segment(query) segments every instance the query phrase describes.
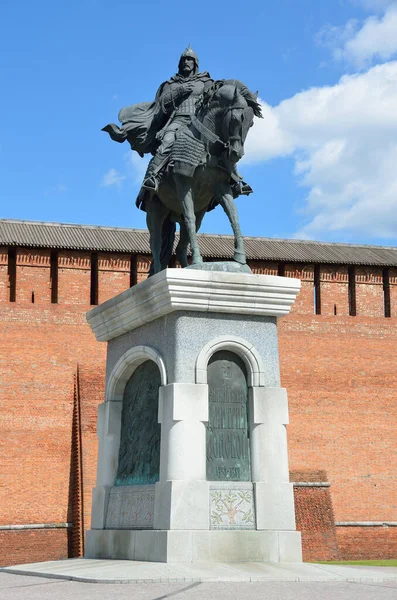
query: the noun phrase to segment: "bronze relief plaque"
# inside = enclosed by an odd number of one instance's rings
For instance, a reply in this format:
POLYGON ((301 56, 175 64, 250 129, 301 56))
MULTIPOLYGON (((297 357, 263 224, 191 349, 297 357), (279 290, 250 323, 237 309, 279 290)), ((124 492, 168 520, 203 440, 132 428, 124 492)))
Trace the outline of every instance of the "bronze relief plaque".
POLYGON ((149 360, 140 365, 135 371, 127 383, 124 394, 121 423, 121 431, 118 470, 115 485, 136 485, 151 484, 159 481, 160 450, 160 437, 161 427, 158 421, 158 395, 161 382, 159 369, 155 363, 149 360))
POLYGON ((209 418, 207 426, 207 481, 251 481, 250 462, 250 452, 248 422, 248 388, 246 370, 244 363, 237 355, 228 351, 220 351, 213 355, 208 364, 209 406, 209 418))

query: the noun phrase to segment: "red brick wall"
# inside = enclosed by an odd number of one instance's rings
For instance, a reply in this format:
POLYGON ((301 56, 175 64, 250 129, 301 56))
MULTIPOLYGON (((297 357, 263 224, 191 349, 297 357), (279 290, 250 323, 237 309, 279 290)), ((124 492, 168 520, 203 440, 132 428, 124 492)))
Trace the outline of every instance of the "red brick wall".
POLYGON ((33 529, 8 531, 4 530, 0 531, 0 566, 7 566, 28 563, 41 562, 49 560, 59 560, 68 558, 68 530, 66 529, 33 529))
MULTIPOLYGON (((81 406, 82 451, 83 487, 83 525, 85 531, 90 528, 91 516, 91 501, 92 491, 95 486, 96 480, 97 446, 97 437, 96 433, 97 419, 97 406, 104 401, 105 387, 105 361, 102 362, 98 361, 95 365, 90 364, 86 361, 80 364, 79 371, 81 406)), ((106 344, 98 344, 103 352, 102 357, 105 358, 106 344)))
MULTIPOLYGON (((288 390, 290 415, 289 436, 290 467, 295 473, 326 472, 331 488, 297 488, 297 518, 303 532, 305 556, 315 559, 334 552, 328 510, 331 497, 336 521, 395 521, 395 502, 396 476, 391 466, 397 462, 395 439, 397 372, 395 366, 397 327, 397 271, 390 269, 392 318, 384 318, 382 270, 356 269, 357 317, 348 317, 347 269, 322 266, 320 270, 322 315, 314 315, 313 265, 285 264, 285 275, 302 277, 302 290, 290 315, 279 322, 280 359, 282 383, 288 390)), ((1 370, 0 453, 4 457, 0 490, 0 524, 16 524, 70 522, 70 515, 75 513, 73 483, 70 465, 73 458, 72 435, 74 400, 74 380, 78 364, 81 414, 81 464, 83 484, 81 512, 85 530, 90 526, 91 492, 95 484, 97 443, 96 432, 96 407, 103 399, 106 344, 97 343, 86 322, 86 313, 90 308, 90 253, 59 251, 59 304, 51 304, 49 250, 21 250, 17 251, 17 291, 15 303, 8 303, 7 251, 0 254, 0 366, 1 370)), ((129 255, 98 253, 98 285, 100 302, 129 287, 130 259, 129 255)), ((395 530, 361 528, 355 532, 352 528, 337 528, 338 542, 345 556, 350 552, 349 541, 354 534, 357 545, 362 544, 363 552, 372 553, 370 538, 381 549, 395 530)), ((27 561, 48 559, 48 543, 40 558, 35 541, 52 535, 66 547, 66 532, 2 532, 11 540, 31 540, 33 546, 23 545, 27 561)), ((139 254, 136 260, 137 282, 146 279, 150 258, 139 254)), ((252 265, 256 272, 277 273, 277 264, 261 262, 252 265)), ((53 558, 59 557, 61 551, 55 548, 53 558)), ((0 563, 11 555, 7 549, 0 563)))
POLYGON ((397 527, 382 527, 336 527, 337 538, 339 548, 340 560, 364 560, 370 558, 374 560, 391 559, 395 559, 397 555, 397 527))
POLYGON ((301 532, 302 538, 302 552, 304 561, 314 561, 319 560, 323 561, 338 560, 339 556, 338 544, 336 536, 331 496, 331 492, 329 487, 294 487, 294 498, 295 504, 296 526, 297 530, 301 532))
POLYGON ((91 253, 87 252, 67 251, 60 251, 58 259, 59 270, 58 277, 59 284, 58 291, 58 301, 60 305, 68 305, 79 311, 89 310, 90 306, 90 291, 91 269, 91 253))
POLYGON ((391 316, 393 317, 397 317, 397 269, 389 269, 390 294, 391 316))
POLYGON ((127 289, 130 287, 130 269, 131 259, 130 255, 117 254, 113 253, 99 253, 98 260, 98 303, 100 304, 127 289))
POLYGON ((253 273, 258 274, 278 275, 278 263, 274 262, 255 261, 251 261, 250 266, 253 273))
POLYGON ((356 267, 356 292, 357 316, 384 317, 384 303, 383 284, 382 269, 374 267, 356 267))
POLYGON ((285 277, 296 278, 301 279, 301 290, 292 308, 292 312, 298 314, 314 314, 314 265, 287 264, 285 267, 285 277))
POLYGON ((7 249, 0 248, 0 303, 8 302, 9 296, 9 285, 7 269, 8 260, 8 256, 7 249))
POLYGON ((148 273, 150 268, 151 260, 152 259, 148 256, 141 255, 137 255, 137 283, 139 283, 147 278, 148 273))
POLYGON ((332 316, 349 316, 348 286, 348 268, 345 266, 327 267, 320 266, 320 284, 321 306, 321 315, 332 316))
POLYGON ((290 469, 326 470, 332 487, 332 497, 336 521, 395 521, 395 490, 397 486, 396 474, 391 467, 397 460, 397 448, 395 442, 397 372, 395 368, 395 349, 397 341, 397 319, 353 317, 334 317, 299 315, 295 313, 280 320, 279 341, 282 385, 288 389, 290 421, 288 428, 290 469))
POLYGON ((50 250, 18 249, 16 258, 17 266, 16 272, 17 290, 17 294, 16 298, 19 304, 31 304, 33 299, 35 304, 43 306, 47 305, 50 301, 51 297, 50 272, 50 250))
MULTIPOLYGON (((97 447, 96 428, 96 407, 103 399, 106 345, 97 343, 84 317, 89 308, 90 273, 89 254, 60 253, 59 286, 59 304, 51 304, 49 294, 45 305, 41 299, 49 283, 48 252, 34 253, 36 266, 18 252, 16 303, 3 302, 0 311, 0 367, 2 372, 0 396, 2 404, 0 414, 0 454, 2 458, 2 475, 0 483, 0 525, 70 522, 73 500, 71 465, 72 455, 73 388, 77 364, 81 373, 81 428, 84 483, 84 523, 86 530, 90 526, 91 492, 94 484, 97 447), (34 285, 35 303, 31 303, 31 292, 34 285)), ((25 545, 26 560, 44 560, 52 555, 41 535, 53 536, 57 540, 65 540, 66 533, 33 530, 32 534, 19 531, 10 533, 10 540, 40 540, 31 552, 25 545), (46 548, 41 558, 39 548, 46 548)), ((63 541, 54 546, 54 558, 67 555, 67 543, 63 541)), ((0 565, 9 559, 6 547, 0 543, 0 565)))

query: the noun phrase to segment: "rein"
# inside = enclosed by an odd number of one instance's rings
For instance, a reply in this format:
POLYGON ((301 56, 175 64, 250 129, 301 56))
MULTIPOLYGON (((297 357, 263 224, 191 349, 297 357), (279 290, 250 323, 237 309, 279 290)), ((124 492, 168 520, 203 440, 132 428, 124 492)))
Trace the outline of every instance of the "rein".
POLYGON ((196 130, 207 140, 212 143, 217 143, 221 144, 225 148, 227 148, 229 144, 222 141, 220 137, 210 130, 200 121, 199 121, 194 114, 191 119, 191 123, 196 130))

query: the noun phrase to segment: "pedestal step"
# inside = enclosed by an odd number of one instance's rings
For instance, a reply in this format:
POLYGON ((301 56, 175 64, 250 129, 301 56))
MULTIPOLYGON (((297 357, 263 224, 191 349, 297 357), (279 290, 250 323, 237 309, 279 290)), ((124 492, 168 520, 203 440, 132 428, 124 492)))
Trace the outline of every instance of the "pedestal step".
POLYGON ((235 562, 257 561, 262 562, 302 562, 300 533, 295 531, 228 531, 154 530, 89 530, 87 534, 85 558, 120 559, 173 563, 205 561, 218 562, 230 561, 235 562))

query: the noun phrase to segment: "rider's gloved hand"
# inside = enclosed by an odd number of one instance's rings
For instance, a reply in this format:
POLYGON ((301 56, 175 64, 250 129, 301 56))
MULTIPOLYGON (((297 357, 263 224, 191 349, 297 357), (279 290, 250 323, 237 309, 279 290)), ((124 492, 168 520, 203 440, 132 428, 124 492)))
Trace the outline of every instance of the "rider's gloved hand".
POLYGON ((183 93, 185 94, 189 94, 193 91, 194 87, 194 82, 185 82, 187 83, 183 83, 181 86, 183 89, 183 93))

